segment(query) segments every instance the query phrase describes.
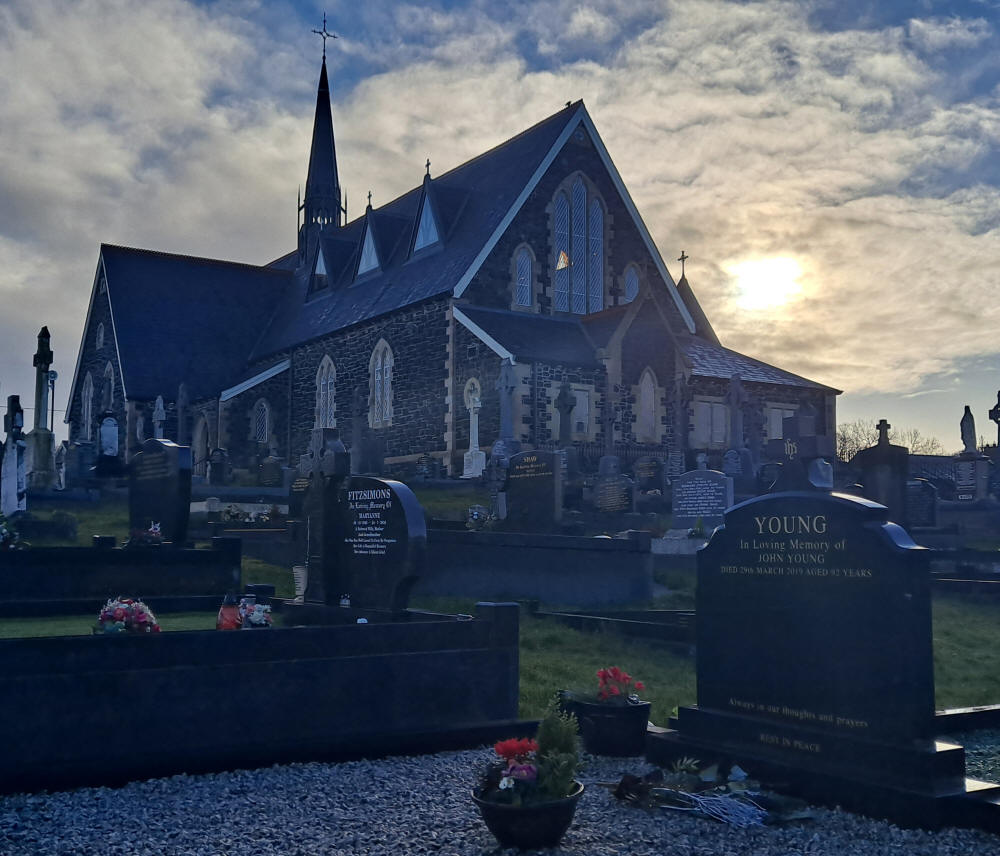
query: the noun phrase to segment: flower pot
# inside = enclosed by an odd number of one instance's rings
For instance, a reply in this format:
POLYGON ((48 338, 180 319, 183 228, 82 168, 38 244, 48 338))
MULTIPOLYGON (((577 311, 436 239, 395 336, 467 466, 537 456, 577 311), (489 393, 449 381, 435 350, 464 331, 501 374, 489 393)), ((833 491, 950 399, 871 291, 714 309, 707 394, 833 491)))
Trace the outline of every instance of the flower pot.
POLYGON ((516 847, 522 849, 544 848, 557 846, 572 822, 579 799, 584 790, 584 785, 576 780, 573 792, 565 798, 526 806, 498 803, 482 799, 474 792, 472 796, 488 828, 502 847, 516 847))
POLYGON ((560 701, 562 709, 577 716, 584 748, 592 754, 627 757, 644 754, 649 711, 651 706, 650 702, 618 704, 584 701, 563 692, 560 701))

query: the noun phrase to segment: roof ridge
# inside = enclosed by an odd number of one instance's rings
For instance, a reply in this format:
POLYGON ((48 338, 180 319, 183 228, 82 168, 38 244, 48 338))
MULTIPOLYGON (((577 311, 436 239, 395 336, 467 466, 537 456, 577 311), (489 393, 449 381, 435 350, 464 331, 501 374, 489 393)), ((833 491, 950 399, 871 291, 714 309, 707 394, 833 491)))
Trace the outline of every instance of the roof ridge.
MULTIPOLYGON (((438 176, 431 178, 431 182, 437 182, 458 171, 490 155, 536 130, 541 126, 553 120, 561 114, 571 112, 584 102, 579 99, 554 113, 540 120, 528 128, 501 142, 489 149, 455 166, 438 176)), ((384 204, 372 209, 376 213, 402 200, 414 192, 423 190, 423 180, 421 183, 405 191, 384 204)), ((344 224, 344 227, 362 220, 364 215, 362 215, 344 224)))
MULTIPOLYGON (((291 271, 287 271, 270 267, 274 262, 264 265, 256 265, 244 262, 198 256, 120 245, 101 243, 101 250, 102 254, 106 249, 165 258, 180 259, 217 265, 250 269, 256 271, 285 276, 291 275, 291 271)), ((293 253, 289 253, 274 261, 282 260, 293 253)))

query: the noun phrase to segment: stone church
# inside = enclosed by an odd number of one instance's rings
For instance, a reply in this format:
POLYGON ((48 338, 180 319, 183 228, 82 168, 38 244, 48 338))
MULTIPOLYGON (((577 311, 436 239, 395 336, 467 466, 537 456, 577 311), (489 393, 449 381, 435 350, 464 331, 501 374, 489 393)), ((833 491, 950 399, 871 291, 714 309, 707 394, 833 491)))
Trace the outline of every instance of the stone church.
POLYGON ((595 466, 601 454, 617 453, 624 465, 641 456, 659 458, 674 474, 692 466, 700 452, 716 467, 728 448, 758 450, 781 433, 782 419, 807 404, 815 408, 817 433, 834 436, 836 390, 722 347, 685 276, 673 280, 582 101, 574 102, 507 141, 440 176, 427 173, 412 190, 345 223, 325 59, 320 77, 297 247, 263 266, 102 244, 67 409, 70 441, 82 460, 95 454, 99 422, 108 412, 117 419, 123 463, 154 433, 192 447, 196 473, 204 474, 212 450, 225 449, 232 465, 254 470, 266 455, 294 465, 308 448, 314 427, 337 427, 346 446, 375 448, 383 472, 404 475, 434 459, 440 472, 461 477, 471 438, 487 450, 500 438, 501 372, 512 404, 513 438, 531 449, 572 442, 584 466, 595 466), (730 436, 740 423, 744 437, 730 436))

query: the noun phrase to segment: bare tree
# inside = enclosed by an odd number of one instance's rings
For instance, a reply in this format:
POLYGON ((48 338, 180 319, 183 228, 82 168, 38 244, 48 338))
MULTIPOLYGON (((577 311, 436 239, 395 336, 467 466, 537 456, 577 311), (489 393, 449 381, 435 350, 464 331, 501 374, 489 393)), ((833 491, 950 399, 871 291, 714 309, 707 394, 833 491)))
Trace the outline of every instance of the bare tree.
MULTIPOLYGON (((837 449, 837 456, 841 461, 849 462, 857 452, 874 445, 878 442, 878 432, 876 420, 860 418, 839 425, 836 433, 837 449)), ((918 428, 891 428, 889 432, 889 440, 894 444, 907 447, 911 454, 940 455, 945 453, 942 443, 935 437, 924 436, 918 428)))

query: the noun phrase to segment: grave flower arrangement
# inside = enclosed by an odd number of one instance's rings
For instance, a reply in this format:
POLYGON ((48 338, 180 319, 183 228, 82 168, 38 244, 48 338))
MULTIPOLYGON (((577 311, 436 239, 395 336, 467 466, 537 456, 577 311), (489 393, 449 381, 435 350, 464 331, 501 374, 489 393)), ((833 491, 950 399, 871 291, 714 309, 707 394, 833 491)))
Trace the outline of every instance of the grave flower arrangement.
POLYGON ((118 596, 108 600, 99 615, 95 633, 111 634, 130 633, 160 633, 161 629, 151 609, 141 600, 118 596))
POLYGON ((18 531, 10 521, 2 514, 0 514, 0 549, 20 549, 26 546, 26 542, 21 541, 18 531))
POLYGON ((598 681, 597 701, 614 704, 636 704, 641 702, 637 692, 645 689, 645 685, 618 667, 613 666, 608 668, 599 669, 596 674, 598 681))
POLYGON ((161 545, 163 542, 160 523, 151 521, 150 526, 147 530, 133 529, 130 533, 128 540, 122 545, 125 547, 141 547, 161 545))
POLYGON ((259 604, 247 598, 241 598, 239 606, 239 612, 241 619, 242 628, 259 628, 272 626, 272 621, 271 606, 268 604, 259 604))

